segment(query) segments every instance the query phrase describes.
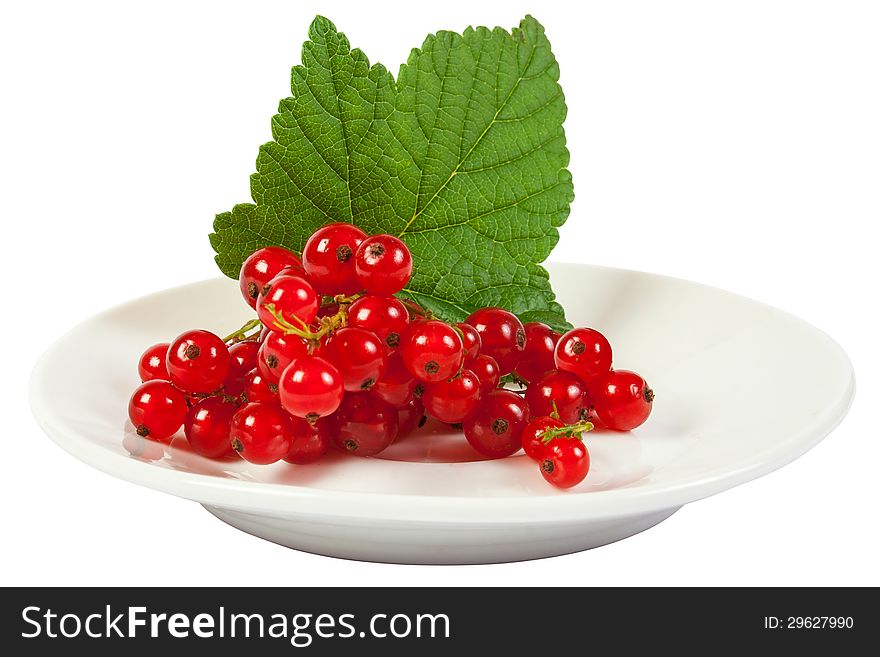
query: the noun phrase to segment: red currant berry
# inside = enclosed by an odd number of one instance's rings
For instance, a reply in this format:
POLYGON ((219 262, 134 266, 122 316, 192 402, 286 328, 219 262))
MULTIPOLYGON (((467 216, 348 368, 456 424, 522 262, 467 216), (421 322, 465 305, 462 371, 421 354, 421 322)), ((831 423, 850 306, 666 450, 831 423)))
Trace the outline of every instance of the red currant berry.
POLYGON ((356 275, 361 287, 371 293, 390 294, 397 293, 405 287, 412 273, 413 265, 412 257, 409 250, 403 241, 391 235, 382 234, 369 237, 360 244, 355 255, 355 267, 356 275))
POLYGON ((308 354, 308 343, 298 336, 275 331, 270 331, 259 349, 258 366, 261 374, 269 381, 277 382, 285 368, 295 359, 308 354))
POLYGON ((481 395, 484 395, 498 387, 500 376, 499 368, 495 359, 484 354, 480 354, 475 358, 465 362, 465 367, 474 372, 480 382, 480 387, 481 395))
POLYGON ((470 315, 465 321, 476 329, 480 335, 482 343, 481 352, 494 358, 498 364, 501 376, 507 375, 515 369, 526 346, 526 336, 524 326, 514 314, 501 308, 493 307, 479 309, 470 315))
POLYGON ((329 338, 321 355, 334 365, 342 376, 344 389, 348 391, 357 391, 370 390, 381 376, 387 364, 386 349, 376 334, 364 329, 347 327, 338 330, 329 338))
POLYGON ((316 290, 321 294, 332 295, 343 294, 348 295, 356 293, 362 289, 356 277, 354 255, 360 245, 367 237, 366 233, 353 225, 345 223, 333 223, 318 229, 306 242, 302 256, 303 265, 316 290))
POLYGON ((393 353, 389 357, 384 371, 371 390, 381 399, 397 408, 401 408, 407 405, 414 398, 418 382, 404 365, 402 357, 399 353, 393 353))
POLYGON ((554 411, 554 405, 560 419, 566 424, 571 424, 586 419, 591 405, 589 396, 583 382, 577 377, 571 373, 552 370, 541 379, 531 384, 526 391, 525 398, 534 416, 544 416, 551 415, 554 411))
POLYGON ((442 422, 453 424, 461 422, 475 412, 480 400, 480 381, 472 371, 465 369, 451 379, 430 384, 421 398, 426 411, 431 416, 442 422))
POLYGON ((286 462, 299 465, 306 465, 316 461, 326 454, 332 443, 332 436, 331 427, 328 419, 320 419, 313 423, 308 422, 305 419, 291 416, 290 419, 292 440, 290 450, 283 458, 286 462))
POLYGON ((413 398, 404 406, 398 409, 398 439, 410 433, 416 429, 422 426, 427 419, 425 415, 425 410, 421 400, 417 398, 413 398))
POLYGON ((480 335, 472 326, 464 322, 460 322, 455 325, 461 330, 462 338, 465 350, 465 360, 475 359, 480 353, 482 343, 480 335))
POLYGON ((274 404, 249 403, 237 410, 232 419, 229 436, 232 449, 248 462, 261 465, 266 465, 277 462, 290 451, 292 432, 289 417, 280 407, 274 404))
POLYGON ((303 330, 314 321, 317 315, 319 304, 319 299, 315 290, 310 283, 303 278, 296 276, 282 274, 273 279, 261 290, 257 303, 257 313, 261 322, 272 330, 283 331, 288 325, 303 330))
POLYGON ((413 376, 425 382, 436 382, 450 378, 458 371, 463 359, 464 349, 460 335, 450 325, 438 320, 429 320, 412 323, 400 349, 404 364, 413 376))
POLYGON ((651 413, 654 397, 654 393, 643 378, 635 372, 624 370, 612 370, 603 377, 596 380, 596 384, 593 388, 593 400, 596 412, 603 423, 610 429, 621 431, 628 431, 636 428, 645 422, 651 413))
POLYGON ((293 361, 283 372, 278 385, 281 404, 290 414, 313 421, 320 417, 328 416, 336 411, 342 402, 344 394, 343 379, 336 367, 325 359, 317 356, 303 356, 293 361))
POLYGON ((368 294, 356 300, 348 309, 348 326, 365 329, 374 332, 390 351, 396 349, 399 345, 402 337, 407 331, 409 320, 407 309, 401 301, 391 296, 368 294))
POLYGON ((575 328, 562 336, 557 343, 555 350, 555 363, 557 369, 570 372, 588 382, 609 372, 612 362, 612 351, 610 343, 600 332, 589 328, 575 328))
POLYGON ((138 365, 138 372, 142 383, 143 382, 156 379, 163 380, 169 380, 169 377, 166 365, 166 359, 169 343, 159 343, 148 348, 141 356, 138 365))
POLYGON ((166 364, 172 383, 183 391, 191 393, 212 393, 221 387, 229 371, 231 357, 228 349, 223 340, 214 334, 203 330, 192 330, 182 334, 171 343, 166 358, 166 364))
POLYGON ((189 409, 184 424, 185 435, 191 447, 196 453, 209 458, 217 458, 234 455, 230 443, 230 432, 231 420, 237 409, 237 405, 220 397, 209 397, 200 401, 189 409))
POLYGON ((139 436, 146 437, 162 442, 168 442, 182 425, 187 413, 187 405, 184 394, 167 381, 151 380, 142 384, 136 389, 129 402, 129 418, 139 436))
POLYGON ((398 432, 398 413, 396 409, 369 392, 347 393, 338 411, 331 417, 335 444, 344 451, 360 456, 372 456, 382 451, 394 441, 398 432))
POLYGON ((293 268, 293 272, 302 268, 301 260, 292 252, 279 246, 271 246, 257 250, 245 260, 240 271, 239 280, 240 287, 243 297, 252 308, 256 308, 257 299, 261 289, 286 268, 293 268))
POLYGON ((529 407, 519 395, 507 390, 495 390, 484 397, 474 414, 464 421, 463 428, 466 439, 477 452, 492 458, 501 458, 512 455, 522 447, 522 432, 529 419, 529 407))
POLYGON ((231 357, 229 369, 223 384, 224 393, 233 397, 239 397, 245 390, 245 380, 250 371, 257 367, 257 358, 260 347, 259 343, 252 340, 237 343, 228 348, 231 357))
POLYGON ((549 428, 558 428, 566 426, 561 420, 546 416, 542 416, 531 420, 524 429, 522 438, 523 448, 526 455, 535 460, 542 461, 546 445, 543 439, 544 431, 549 428))
POLYGON ((524 325, 526 337, 526 346, 521 358, 516 367, 516 374, 521 378, 529 382, 540 380, 547 372, 556 369, 554 355, 556 344, 560 338, 560 334, 547 325, 539 322, 529 322, 524 325))
POLYGON ((277 383, 268 380, 258 369, 253 369, 245 378, 245 386, 243 394, 245 402, 273 403, 278 404, 279 400, 277 383))
POLYGON ((573 487, 584 480, 590 470, 590 457, 587 448, 580 438, 558 437, 553 439, 545 446, 543 457, 539 467, 545 480, 557 487, 565 489, 573 487))

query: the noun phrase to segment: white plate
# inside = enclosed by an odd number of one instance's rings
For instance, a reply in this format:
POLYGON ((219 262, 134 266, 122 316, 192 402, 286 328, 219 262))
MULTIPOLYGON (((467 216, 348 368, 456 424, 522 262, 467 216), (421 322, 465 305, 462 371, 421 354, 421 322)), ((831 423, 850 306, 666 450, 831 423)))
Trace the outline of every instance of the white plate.
POLYGON ((168 447, 136 437, 126 419, 127 400, 137 383, 136 360, 145 347, 193 327, 229 332, 250 317, 233 280, 216 279, 168 290, 107 311, 83 323, 62 338, 40 359, 31 381, 31 408, 46 433, 72 455, 111 475, 197 501, 222 520, 245 531, 290 547, 338 557, 405 563, 486 563, 545 557, 591 548, 630 536, 665 519, 683 505, 763 475, 797 458, 827 435, 845 415, 854 393, 853 371, 846 354, 825 333, 784 312, 717 289, 657 275, 589 266, 551 264, 553 286, 572 323, 600 328, 614 344, 616 366, 640 371, 657 392, 653 415, 645 426, 631 433, 595 433, 587 436, 593 467, 583 484, 565 493, 546 485, 533 462, 521 455, 497 461, 478 460, 460 435, 435 427, 422 436, 404 439, 373 460, 335 454, 319 465, 259 467, 240 462, 215 462, 193 454, 181 436, 168 447))

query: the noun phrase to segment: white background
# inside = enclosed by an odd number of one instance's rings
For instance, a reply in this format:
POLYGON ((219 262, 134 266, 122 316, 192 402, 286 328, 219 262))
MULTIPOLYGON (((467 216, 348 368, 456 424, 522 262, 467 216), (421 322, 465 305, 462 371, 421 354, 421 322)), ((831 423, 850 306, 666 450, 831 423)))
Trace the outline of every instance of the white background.
MULTIPOLYGON (((453 2, 323 2, 5 3, 0 16, 0 118, 0 246, 4 271, 3 327, 7 337, 0 354, 0 429, 4 442, 0 584, 566 585, 878 584, 878 507, 880 360, 877 251, 880 192, 880 12, 875 2, 453 2), (29 373, 39 354, 68 327, 98 311, 142 294, 217 274, 206 237, 214 214, 248 198, 248 178, 279 98, 288 94, 289 72, 314 14, 326 14, 359 47, 394 71, 429 31, 478 24, 512 26, 528 11, 544 23, 560 64, 569 110, 566 126, 577 197, 553 259, 590 262, 664 273, 726 288, 794 312, 837 338, 855 363, 859 388, 853 409, 840 428, 806 456, 763 479, 686 507, 658 527, 620 543, 585 553, 530 563, 466 567, 406 567, 347 562, 290 551, 228 528, 194 504, 108 477, 71 458, 43 436, 30 415, 26 392, 29 373)), ((709 384, 723 389, 723 371, 709 384)))

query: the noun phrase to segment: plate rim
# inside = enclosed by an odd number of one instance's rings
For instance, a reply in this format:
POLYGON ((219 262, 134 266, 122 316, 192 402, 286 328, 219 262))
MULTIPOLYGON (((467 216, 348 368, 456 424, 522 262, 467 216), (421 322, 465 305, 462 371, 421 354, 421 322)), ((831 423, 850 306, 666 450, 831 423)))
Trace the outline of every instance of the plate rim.
POLYGON ((88 317, 58 337, 40 357, 32 370, 28 386, 30 407, 38 425, 61 449, 103 473, 153 489, 208 505, 261 514, 289 517, 414 522, 433 524, 530 524, 572 522, 639 515, 678 507, 743 484, 770 473, 799 458, 832 432, 845 418, 856 394, 855 372, 847 353, 830 335, 806 321, 774 306, 707 284, 650 272, 580 263, 548 262, 551 267, 572 267, 648 276, 707 289, 781 314, 819 335, 837 354, 838 360, 845 365, 847 380, 835 402, 825 408, 824 413, 762 458, 737 469, 721 467, 675 485, 624 487, 575 495, 487 497, 439 495, 417 496, 406 494, 325 490, 290 484, 254 482, 157 467, 151 463, 111 452, 82 435, 63 426, 40 390, 53 354, 85 325, 130 306, 185 288, 222 280, 220 276, 159 290, 116 305, 88 317), (320 505, 295 504, 319 499, 320 505))

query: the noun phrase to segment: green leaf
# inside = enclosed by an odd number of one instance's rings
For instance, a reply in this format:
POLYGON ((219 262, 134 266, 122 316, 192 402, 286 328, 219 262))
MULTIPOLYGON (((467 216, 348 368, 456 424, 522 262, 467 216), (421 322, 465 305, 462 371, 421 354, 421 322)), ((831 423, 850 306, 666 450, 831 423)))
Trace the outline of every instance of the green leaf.
POLYGON ((566 220, 573 194, 563 127, 566 109, 558 78, 558 67, 540 23, 528 16, 513 30, 469 28, 461 35, 443 31, 429 36, 400 69, 397 80, 380 64, 372 65, 326 18, 317 17, 302 50, 302 64, 292 70, 291 97, 282 101, 272 121, 273 141, 261 146, 250 188, 255 204, 243 204, 217 216, 211 240, 222 272, 236 277, 242 261, 257 248, 275 243, 299 250, 311 232, 329 221, 351 221, 370 233, 387 232, 402 237, 414 254, 414 273, 404 293, 446 320, 460 320, 479 306, 498 305, 509 309, 528 321, 543 321, 557 328, 569 327, 550 286, 546 271, 540 265, 558 241, 557 228, 566 220))

